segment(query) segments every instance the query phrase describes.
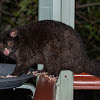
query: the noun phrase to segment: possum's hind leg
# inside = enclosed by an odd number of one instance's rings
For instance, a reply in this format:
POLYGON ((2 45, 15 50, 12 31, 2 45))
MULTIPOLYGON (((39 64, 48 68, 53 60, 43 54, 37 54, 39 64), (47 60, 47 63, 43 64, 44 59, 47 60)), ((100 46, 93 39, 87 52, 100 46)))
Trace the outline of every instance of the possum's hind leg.
POLYGON ((60 58, 60 52, 59 47, 59 43, 58 43, 54 40, 50 42, 45 46, 44 52, 43 50, 44 60, 44 71, 49 73, 49 75, 53 75, 58 76, 61 70, 60 67, 62 65, 59 64, 60 58))

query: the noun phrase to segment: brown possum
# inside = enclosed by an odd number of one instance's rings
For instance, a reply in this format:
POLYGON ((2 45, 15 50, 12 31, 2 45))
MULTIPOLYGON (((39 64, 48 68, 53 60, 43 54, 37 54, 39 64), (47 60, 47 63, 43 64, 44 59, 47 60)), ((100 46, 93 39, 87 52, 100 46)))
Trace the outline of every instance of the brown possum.
POLYGON ((43 20, 45 21, 40 21, 28 24, 18 27, 15 28, 11 30, 3 32, 0 33, 0 51, 7 56, 11 57, 11 58, 16 60, 17 62, 14 72, 13 71, 12 75, 20 75, 24 73, 27 73, 30 68, 33 64, 44 64, 44 67, 42 71, 48 72, 50 74, 54 74, 52 75, 58 76, 61 70, 70 70, 74 72, 74 73, 78 73, 85 72, 93 75, 100 76, 100 64, 98 63, 93 62, 88 58, 81 39, 78 33, 72 28, 71 27, 60 22, 49 20, 43 20))

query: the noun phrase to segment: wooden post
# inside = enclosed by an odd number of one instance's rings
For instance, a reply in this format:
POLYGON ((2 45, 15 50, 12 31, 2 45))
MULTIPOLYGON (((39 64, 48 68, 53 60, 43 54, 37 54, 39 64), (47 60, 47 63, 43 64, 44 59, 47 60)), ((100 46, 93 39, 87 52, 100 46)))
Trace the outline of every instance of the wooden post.
POLYGON ((53 0, 39 0, 39 6, 38 13, 39 11, 38 15, 39 13, 38 20, 52 20, 53 18, 53 12, 52 14, 53 8, 53 0))
POLYGON ((73 100, 73 73, 71 71, 67 70, 63 71, 62 70, 59 76, 59 78, 57 84, 57 89, 56 96, 56 100, 73 100))
POLYGON ((74 28, 74 24, 75 14, 74 16, 75 12, 75 0, 39 0, 39 18, 37 19, 42 20, 53 20, 60 21, 68 25, 69 25, 74 28))
POLYGON ((52 10, 53 16, 53 20, 60 21, 61 21, 61 17, 62 11, 61 13, 62 9, 61 11, 62 4, 62 0, 53 0, 53 12, 52 10))
POLYGON ((75 17, 74 13, 75 15, 75 0, 62 0, 62 12, 61 10, 62 13, 61 18, 62 16, 61 20, 62 22, 74 28, 74 23, 75 17))
MULTIPOLYGON (((75 4, 75 0, 39 0, 39 18, 37 19, 42 20, 53 20, 62 22, 74 28, 74 18, 75 4)), ((73 77, 72 72, 68 71, 63 71, 63 73, 62 71, 58 80, 57 85, 56 100, 69 100, 73 100, 73 77)), ((37 87, 35 95, 34 100, 53 100, 53 99, 55 100, 54 97, 55 91, 54 86, 55 88, 55 83, 51 82, 46 82, 48 81, 44 78, 40 77, 37 87), (48 93, 49 92, 51 93, 48 93)))

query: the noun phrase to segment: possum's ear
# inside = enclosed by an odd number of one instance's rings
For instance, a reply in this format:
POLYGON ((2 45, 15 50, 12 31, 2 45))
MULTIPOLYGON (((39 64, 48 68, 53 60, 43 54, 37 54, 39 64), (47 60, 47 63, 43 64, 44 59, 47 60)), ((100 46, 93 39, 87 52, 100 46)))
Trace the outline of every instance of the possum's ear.
POLYGON ((18 30, 16 29, 14 29, 10 32, 10 36, 14 38, 15 37, 18 35, 18 30))

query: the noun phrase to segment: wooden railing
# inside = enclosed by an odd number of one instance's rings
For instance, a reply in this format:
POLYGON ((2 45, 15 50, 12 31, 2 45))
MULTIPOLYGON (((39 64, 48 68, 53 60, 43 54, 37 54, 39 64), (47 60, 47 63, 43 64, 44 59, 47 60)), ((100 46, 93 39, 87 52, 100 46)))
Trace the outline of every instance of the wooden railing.
POLYGON ((80 90, 78 89, 85 90, 100 90, 100 78, 98 77, 96 77, 92 75, 86 74, 88 73, 74 74, 74 76, 73 78, 73 73, 70 71, 65 70, 67 71, 62 71, 59 76, 58 82, 57 83, 53 81, 49 81, 45 78, 44 77, 40 77, 39 81, 38 82, 34 98, 33 100, 73 100, 73 90, 75 89, 80 90))
POLYGON ((89 90, 87 89, 91 90, 89 89, 94 90, 100 90, 100 78, 86 73, 83 73, 79 74, 74 74, 74 89, 82 89, 89 90))

